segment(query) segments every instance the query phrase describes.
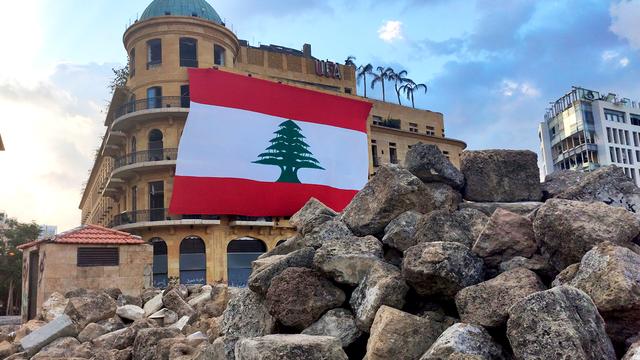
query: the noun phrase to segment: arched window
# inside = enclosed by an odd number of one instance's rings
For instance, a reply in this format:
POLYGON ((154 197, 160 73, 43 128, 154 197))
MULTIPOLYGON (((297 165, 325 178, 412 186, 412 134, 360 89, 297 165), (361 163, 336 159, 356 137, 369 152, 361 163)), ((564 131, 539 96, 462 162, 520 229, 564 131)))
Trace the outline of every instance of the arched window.
POLYGON ((229 286, 246 287, 251 270, 251 263, 255 260, 262 254, 266 252, 267 248, 264 242, 260 240, 251 238, 241 238, 230 242, 227 247, 227 256, 228 282, 229 286))
POLYGON ((226 51, 224 47, 218 45, 214 45, 214 64, 217 65, 221 66, 225 66, 225 55, 226 51))
POLYGON ((130 157, 130 164, 132 164, 136 162, 137 143, 137 140, 135 136, 131 138, 130 157))
POLYGON ((164 288, 168 286, 168 272, 167 245, 162 239, 158 238, 153 238, 150 242, 151 245, 153 245, 153 286, 157 288, 164 288))
POLYGON ((182 240, 180 247, 180 284, 206 284, 206 255, 205 242, 199 237, 193 235, 182 240))
POLYGON ((155 87, 151 87, 147 89, 147 108, 150 109, 161 108, 162 106, 162 87, 156 86, 155 87))
POLYGON ((180 67, 198 67, 197 52, 197 40, 192 38, 180 38, 180 49, 179 47, 180 55, 180 67))
POLYGON ((148 138, 149 161, 159 161, 163 159, 163 134, 159 129, 154 129, 150 131, 148 138))

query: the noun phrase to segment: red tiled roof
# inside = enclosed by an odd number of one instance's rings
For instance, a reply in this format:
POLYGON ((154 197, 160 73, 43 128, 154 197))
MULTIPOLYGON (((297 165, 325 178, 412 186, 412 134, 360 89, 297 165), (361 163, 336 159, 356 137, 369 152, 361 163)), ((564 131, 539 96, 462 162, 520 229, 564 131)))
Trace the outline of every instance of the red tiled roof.
POLYGON ((43 242, 48 242, 64 244, 77 244, 100 245, 136 245, 145 243, 142 238, 128 233, 107 228, 95 225, 85 225, 57 235, 48 239, 40 240, 21 245, 18 249, 25 249, 39 244, 43 242))

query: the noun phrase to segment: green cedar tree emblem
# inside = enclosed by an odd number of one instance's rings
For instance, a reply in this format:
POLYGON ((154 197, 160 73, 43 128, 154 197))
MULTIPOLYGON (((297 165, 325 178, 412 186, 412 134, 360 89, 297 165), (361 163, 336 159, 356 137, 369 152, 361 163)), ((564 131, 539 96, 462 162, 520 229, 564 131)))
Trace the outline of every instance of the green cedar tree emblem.
POLYGON ((301 134, 301 129, 294 121, 288 120, 279 125, 279 129, 274 133, 277 136, 270 141, 271 145, 265 149, 265 152, 259 155, 259 160, 252 162, 258 164, 278 166, 281 170, 280 176, 276 182, 295 183, 301 183, 297 174, 299 170, 304 168, 326 170, 320 164, 318 160, 314 158, 312 153, 308 150, 309 146, 304 140, 305 136, 301 134))

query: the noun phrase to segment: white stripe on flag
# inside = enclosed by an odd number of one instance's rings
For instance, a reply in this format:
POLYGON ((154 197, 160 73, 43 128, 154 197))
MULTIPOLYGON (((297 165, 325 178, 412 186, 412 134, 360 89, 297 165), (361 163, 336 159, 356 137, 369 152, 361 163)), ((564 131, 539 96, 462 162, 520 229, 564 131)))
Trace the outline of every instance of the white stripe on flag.
MULTIPOLYGON (((276 182, 281 172, 277 166, 252 163, 259 159, 258 155, 264 153, 282 122, 289 120, 260 113, 238 109, 207 105, 192 102, 190 112, 180 142, 176 176, 236 178, 267 182, 276 182)), ((298 176, 301 182, 307 184, 324 185, 340 189, 361 190, 366 183, 368 175, 368 149, 366 133, 343 128, 300 121, 295 121, 309 146, 309 150, 325 170, 313 169, 299 169, 298 176)))

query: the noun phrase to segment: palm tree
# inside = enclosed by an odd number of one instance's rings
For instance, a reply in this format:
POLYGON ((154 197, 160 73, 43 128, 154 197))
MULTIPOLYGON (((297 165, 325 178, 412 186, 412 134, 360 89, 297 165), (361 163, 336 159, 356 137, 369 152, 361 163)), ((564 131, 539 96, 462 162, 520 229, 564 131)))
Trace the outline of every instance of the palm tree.
POLYGON ((404 91, 407 95, 407 99, 411 100, 412 104, 412 107, 415 108, 415 104, 414 95, 415 92, 421 90, 419 89, 424 89, 425 94, 427 93, 428 89, 426 84, 417 84, 411 80, 409 80, 401 87, 401 91, 404 91))
POLYGON ((376 84, 380 81, 382 88, 382 102, 386 101, 385 88, 385 81, 390 79, 390 75, 395 71, 389 67, 385 68, 381 66, 380 66, 375 69, 379 72, 378 73, 374 73, 372 82, 371 83, 371 88, 374 89, 376 84))
POLYGON ((394 81, 395 90, 396 92, 399 105, 402 105, 401 100, 400 94, 402 91, 403 84, 407 83, 408 82, 412 82, 412 80, 406 77, 408 73, 406 70, 403 70, 398 73, 396 73, 392 70, 389 75, 389 79, 390 81, 394 81))
POLYGON ((367 79, 367 75, 372 73, 373 67, 371 64, 365 64, 367 65, 362 65, 358 67, 357 78, 359 82, 360 78, 364 80, 364 97, 367 98, 367 85, 368 87, 367 79))
POLYGON ((345 66, 349 66, 356 67, 356 65, 354 61, 356 60, 356 57, 354 56, 348 56, 348 57, 345 61, 345 66))

